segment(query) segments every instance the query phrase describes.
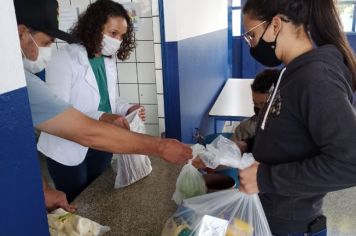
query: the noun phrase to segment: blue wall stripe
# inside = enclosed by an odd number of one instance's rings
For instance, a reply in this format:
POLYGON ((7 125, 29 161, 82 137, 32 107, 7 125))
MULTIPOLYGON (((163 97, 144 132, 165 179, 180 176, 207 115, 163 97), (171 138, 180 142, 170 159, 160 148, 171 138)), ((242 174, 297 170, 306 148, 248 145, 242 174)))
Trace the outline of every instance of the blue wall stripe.
POLYGON ((165 119, 165 130, 167 138, 173 138, 181 140, 181 128, 179 90, 179 82, 178 59, 178 49, 177 42, 169 42, 165 43, 164 13, 164 7, 163 0, 158 1, 159 6, 160 28, 161 35, 162 65, 164 97, 165 119))
POLYGON ((356 51, 356 33, 348 33, 347 36, 347 38, 350 44, 354 51, 355 53, 356 51))
POLYGON ((179 72, 181 114, 182 130, 182 140, 189 143, 193 143, 192 133, 195 128, 200 128, 203 135, 213 134, 214 126, 213 118, 209 118, 208 113, 221 89, 229 75, 228 50, 228 28, 196 37, 186 39, 178 42, 179 72))
POLYGON ((0 194, 1 198, 0 215, 0 235, 31 235, 42 236, 49 235, 43 194, 38 160, 35 142, 34 131, 28 101, 27 92, 26 88, 22 88, 0 95, 0 156, 0 194))
POLYGON ((180 85, 179 81, 180 79, 179 75, 178 54, 178 46, 177 42, 168 42, 164 44, 165 51, 165 55, 162 62, 164 70, 163 69, 164 91, 165 113, 166 137, 181 140, 181 122, 180 89, 180 85))
POLYGON ((240 37, 232 37, 232 77, 235 78, 242 78, 242 47, 243 39, 240 37))

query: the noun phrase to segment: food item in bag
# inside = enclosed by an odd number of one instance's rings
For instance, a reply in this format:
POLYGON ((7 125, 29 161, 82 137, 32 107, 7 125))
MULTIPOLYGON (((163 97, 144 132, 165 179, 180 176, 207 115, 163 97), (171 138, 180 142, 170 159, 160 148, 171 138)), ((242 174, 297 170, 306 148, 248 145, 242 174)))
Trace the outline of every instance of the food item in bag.
POLYGON ((102 235, 110 230, 110 228, 106 226, 103 226, 95 222, 83 217, 67 212, 62 209, 57 209, 57 210, 47 215, 49 227, 50 235, 53 236, 98 236, 102 235))
POLYGON ((201 173, 192 165, 190 160, 189 164, 184 165, 178 177, 176 184, 176 189, 174 193, 172 198, 177 204, 181 204, 181 202, 185 199, 190 198, 201 195, 207 193, 207 188, 204 180, 201 173))
POLYGON ((253 236, 253 228, 251 225, 244 221, 239 219, 234 219, 234 221, 229 226, 226 233, 226 236, 253 236))
POLYGON ((192 233, 190 228, 186 221, 183 218, 179 217, 172 217, 174 218, 170 218, 166 223, 164 228, 162 232, 162 235, 179 236, 190 236, 191 234, 192 233))
POLYGON ((184 199, 193 197, 205 194, 207 193, 207 190, 205 182, 200 173, 196 174, 187 174, 183 176, 182 177, 180 181, 179 191, 180 191, 184 198, 184 199))

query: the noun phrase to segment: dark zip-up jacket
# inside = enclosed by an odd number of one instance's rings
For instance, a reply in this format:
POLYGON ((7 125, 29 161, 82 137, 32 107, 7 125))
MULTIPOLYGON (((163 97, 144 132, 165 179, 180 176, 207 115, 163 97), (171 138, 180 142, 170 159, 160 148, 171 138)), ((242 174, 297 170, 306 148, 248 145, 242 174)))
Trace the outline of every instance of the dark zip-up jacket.
POLYGON ((265 130, 260 129, 265 110, 259 115, 259 122, 253 148, 254 157, 261 163, 258 169, 257 180, 261 199, 272 233, 307 232, 307 226, 311 221, 322 213, 322 202, 325 195, 329 192, 351 187, 356 185, 356 113, 352 105, 353 97, 351 86, 351 74, 345 63, 342 55, 335 46, 325 45, 300 56, 289 63, 283 76, 271 109, 268 116, 265 130))

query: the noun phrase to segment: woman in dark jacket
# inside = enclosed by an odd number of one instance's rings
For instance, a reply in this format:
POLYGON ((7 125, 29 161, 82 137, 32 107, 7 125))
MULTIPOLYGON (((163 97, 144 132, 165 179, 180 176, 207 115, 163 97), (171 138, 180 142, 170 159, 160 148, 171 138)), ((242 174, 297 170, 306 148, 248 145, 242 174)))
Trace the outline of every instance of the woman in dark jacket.
POLYGON ((262 64, 272 67, 283 63, 286 67, 282 70, 276 86, 267 104, 260 113, 253 150, 254 156, 257 162, 251 167, 240 172, 241 190, 248 193, 259 193, 273 235, 326 235, 326 226, 325 219, 322 215, 322 204, 324 196, 329 192, 351 187, 356 185, 356 151, 354 144, 356 137, 356 115, 353 105, 353 93, 356 83, 356 61, 345 35, 333 0, 247 0, 243 10, 245 30, 244 38, 250 46, 251 55, 262 64))

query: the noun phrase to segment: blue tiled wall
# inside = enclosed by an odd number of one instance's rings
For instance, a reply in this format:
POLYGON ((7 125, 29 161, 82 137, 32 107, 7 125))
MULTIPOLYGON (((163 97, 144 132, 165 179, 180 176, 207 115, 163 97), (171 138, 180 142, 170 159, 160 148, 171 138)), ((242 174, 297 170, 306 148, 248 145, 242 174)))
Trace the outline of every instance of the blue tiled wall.
POLYGON ((21 88, 0 95, 0 160, 0 194, 1 198, 0 231, 0 235, 29 235, 44 236, 49 234, 41 182, 39 166, 35 142, 34 131, 28 101, 26 88, 21 88))

